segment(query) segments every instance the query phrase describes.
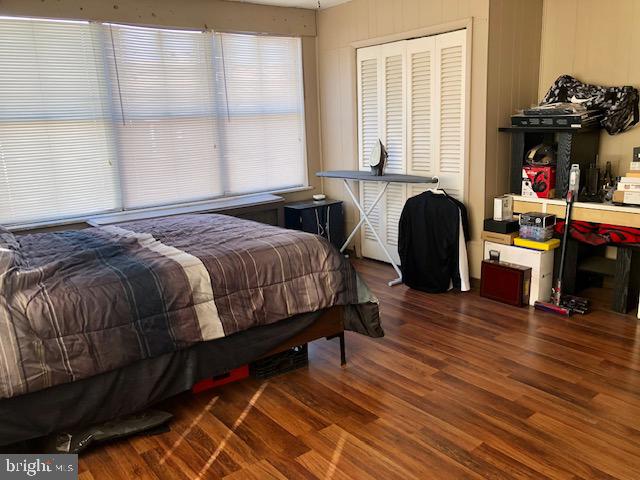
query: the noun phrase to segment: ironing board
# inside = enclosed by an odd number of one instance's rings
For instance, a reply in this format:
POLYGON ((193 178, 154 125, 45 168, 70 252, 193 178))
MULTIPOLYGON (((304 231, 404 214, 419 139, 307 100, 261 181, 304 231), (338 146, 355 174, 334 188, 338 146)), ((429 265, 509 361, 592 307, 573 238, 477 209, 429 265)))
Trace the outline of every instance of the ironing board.
POLYGON ((395 174, 386 174, 378 176, 366 171, 356 171, 341 170, 337 171, 325 171, 315 173, 318 177, 339 179, 343 180, 343 183, 348 194, 361 214, 361 218, 340 249, 342 254, 355 235, 365 222, 368 224, 377 242, 384 252, 390 263, 399 277, 387 283, 390 286, 396 285, 402 283, 402 274, 400 269, 387 249, 369 220, 369 216, 381 199, 390 183, 412 183, 416 184, 433 183, 439 185, 439 179, 436 177, 426 177, 413 175, 395 174), (349 183, 349 180, 363 182, 379 182, 383 183, 383 187, 367 210, 360 204, 349 183))

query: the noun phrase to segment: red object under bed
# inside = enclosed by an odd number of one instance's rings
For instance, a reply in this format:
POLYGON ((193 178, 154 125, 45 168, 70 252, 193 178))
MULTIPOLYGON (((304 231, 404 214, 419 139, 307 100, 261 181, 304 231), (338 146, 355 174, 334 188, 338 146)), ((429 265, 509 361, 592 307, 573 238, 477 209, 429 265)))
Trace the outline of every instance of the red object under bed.
POLYGON ((192 393, 196 394, 216 387, 241 380, 247 378, 249 375, 249 366, 245 365, 229 372, 215 377, 203 380, 195 384, 192 388, 192 393))

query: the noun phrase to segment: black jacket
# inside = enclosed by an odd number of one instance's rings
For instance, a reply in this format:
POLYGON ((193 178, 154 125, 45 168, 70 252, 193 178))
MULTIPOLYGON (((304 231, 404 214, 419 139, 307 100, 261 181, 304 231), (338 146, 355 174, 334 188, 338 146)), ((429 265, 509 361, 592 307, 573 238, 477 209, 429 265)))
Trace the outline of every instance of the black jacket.
POLYGON ((465 291, 469 289, 468 267, 466 249, 466 241, 469 237, 468 222, 466 208, 462 203, 447 195, 427 191, 419 195, 409 198, 405 204, 400 218, 398 247, 404 283, 413 288, 433 293, 446 292, 452 287, 465 291))

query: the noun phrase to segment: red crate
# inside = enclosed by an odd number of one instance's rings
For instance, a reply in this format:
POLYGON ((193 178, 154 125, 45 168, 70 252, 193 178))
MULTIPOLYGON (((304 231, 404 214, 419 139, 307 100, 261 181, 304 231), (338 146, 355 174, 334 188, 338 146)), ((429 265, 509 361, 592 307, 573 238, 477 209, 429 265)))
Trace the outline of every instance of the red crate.
POLYGON ((249 375, 249 366, 247 365, 234 369, 229 372, 198 382, 192 387, 192 393, 196 394, 223 385, 241 380, 247 378, 249 375))

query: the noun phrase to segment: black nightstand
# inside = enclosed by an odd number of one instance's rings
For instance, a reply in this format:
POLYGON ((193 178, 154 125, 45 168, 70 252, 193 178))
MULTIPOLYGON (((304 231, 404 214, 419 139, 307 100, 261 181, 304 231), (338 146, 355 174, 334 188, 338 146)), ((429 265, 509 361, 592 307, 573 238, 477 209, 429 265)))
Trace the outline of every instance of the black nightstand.
POLYGON ((344 223, 343 202, 336 200, 327 199, 319 201, 310 200, 285 204, 284 209, 285 223, 285 227, 291 229, 299 230, 320 235, 326 238, 336 247, 340 248, 344 241, 344 223))

